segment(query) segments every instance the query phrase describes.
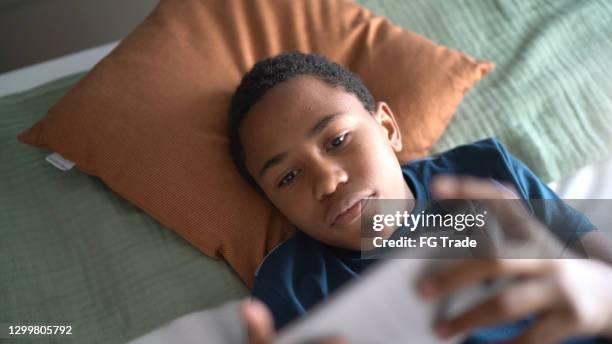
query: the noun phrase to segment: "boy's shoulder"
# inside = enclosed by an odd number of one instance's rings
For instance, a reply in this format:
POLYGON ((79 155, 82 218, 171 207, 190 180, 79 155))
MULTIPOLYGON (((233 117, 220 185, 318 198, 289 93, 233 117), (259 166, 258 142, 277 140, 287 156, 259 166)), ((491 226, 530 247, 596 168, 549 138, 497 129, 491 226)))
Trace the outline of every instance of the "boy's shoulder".
POLYGON ((275 247, 263 260, 256 273, 251 295, 265 302, 274 316, 277 329, 283 326, 289 321, 324 299, 339 287, 357 276, 361 269, 368 265, 358 259, 351 261, 347 261, 342 252, 347 250, 331 247, 315 240, 298 230, 293 236, 275 247))
POLYGON ((510 183, 518 182, 517 175, 524 166, 524 165, 511 155, 503 144, 497 138, 487 138, 468 144, 461 145, 446 151, 424 158, 413 160, 401 166, 402 170, 406 176, 412 179, 418 179, 419 182, 428 186, 432 178, 437 174, 465 175, 502 181, 512 182, 510 183))
POLYGON ((261 275, 269 275, 266 273, 283 270, 281 265, 293 265, 296 259, 301 260, 301 258, 304 254, 306 252, 317 254, 321 251, 321 244, 298 230, 295 234, 288 239, 280 243, 267 253, 255 273, 255 278, 261 275))
POLYGON ((501 141, 493 137, 483 139, 467 144, 460 145, 446 151, 422 158, 412 160, 401 167, 417 167, 422 165, 433 164, 440 166, 449 166, 464 165, 468 167, 477 167, 487 163, 493 163, 502 161, 511 164, 511 155, 501 141))

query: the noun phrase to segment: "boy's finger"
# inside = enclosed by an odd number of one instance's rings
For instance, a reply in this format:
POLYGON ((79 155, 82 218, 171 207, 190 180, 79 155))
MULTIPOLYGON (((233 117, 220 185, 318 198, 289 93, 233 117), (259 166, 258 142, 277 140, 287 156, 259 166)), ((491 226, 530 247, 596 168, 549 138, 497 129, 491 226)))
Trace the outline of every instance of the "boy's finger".
POLYGON ((556 290, 550 281, 546 279, 532 279, 508 287, 486 301, 472 308, 460 315, 448 321, 439 324, 437 328, 439 334, 444 337, 449 337, 454 335, 474 328, 494 325, 502 323, 508 323, 522 318, 529 314, 542 312, 544 310, 552 308, 557 302, 558 298, 556 290))
POLYGON ((507 344, 554 344, 559 343, 571 336, 575 331, 575 326, 574 326, 570 316, 560 311, 551 311, 540 316, 536 323, 529 327, 526 331, 507 344))
POLYGON ((532 217, 525 207, 522 199, 519 198, 512 188, 501 183, 486 179, 467 176, 450 176, 445 175, 434 178, 431 185, 432 195, 437 198, 448 199, 461 199, 478 200, 485 204, 495 215, 505 233, 511 236, 526 237, 537 232, 540 227, 533 225, 532 217))
POLYGON ((434 197, 441 198, 464 199, 516 199, 519 197, 514 193, 505 185, 488 179, 466 176, 439 175, 433 178, 431 185, 431 191, 434 197))
POLYGON ((546 271, 546 261, 537 259, 475 259, 471 260, 464 260, 442 270, 428 275, 418 282, 419 293, 429 299, 442 297, 469 285, 478 283, 493 278, 501 276, 531 276, 539 274, 546 271))
POLYGON ((249 298, 241 303, 240 308, 242 316, 247 325, 248 339, 248 344, 266 344, 271 343, 274 334, 273 319, 267 307, 260 301, 253 298, 249 298))
POLYGON ((506 186, 501 183, 492 180, 472 177, 468 176, 438 176, 431 182, 431 190, 434 197, 444 199, 458 199, 477 200, 486 204, 500 219, 510 219, 518 217, 524 217, 528 215, 521 199, 506 186))
POLYGON ((329 338, 315 339, 309 340, 305 342, 301 342, 298 344, 348 344, 348 341, 341 337, 327 337, 329 338))

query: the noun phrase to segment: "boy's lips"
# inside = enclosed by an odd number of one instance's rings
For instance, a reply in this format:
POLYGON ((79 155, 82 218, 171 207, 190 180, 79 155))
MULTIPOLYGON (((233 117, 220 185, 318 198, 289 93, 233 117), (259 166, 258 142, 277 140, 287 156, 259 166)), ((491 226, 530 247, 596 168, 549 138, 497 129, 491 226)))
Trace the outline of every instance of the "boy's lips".
MULTIPOLYGON (((330 207, 327 213, 327 222, 332 226, 351 223, 353 219, 361 214, 362 210, 361 201, 364 199, 368 199, 373 197, 376 194, 372 192, 360 192, 347 195, 340 201, 330 207)), ((363 205, 367 204, 367 200, 363 205)))

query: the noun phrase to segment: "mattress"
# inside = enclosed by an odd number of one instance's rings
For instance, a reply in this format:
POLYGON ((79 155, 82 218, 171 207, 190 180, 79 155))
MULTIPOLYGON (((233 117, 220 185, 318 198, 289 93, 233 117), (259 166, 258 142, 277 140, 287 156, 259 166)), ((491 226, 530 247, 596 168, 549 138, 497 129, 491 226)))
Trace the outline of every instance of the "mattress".
MULTIPOLYGON (((210 316, 208 309, 245 296, 249 292, 224 262, 208 258, 172 232, 110 190, 98 179, 73 170, 61 172, 46 162, 45 157, 50 153, 21 144, 15 138, 17 133, 34 123, 88 70, 118 43, 105 45, 12 72, 0 76, 0 189, 0 322, 60 322, 73 324, 76 334, 71 340, 80 343, 111 343, 135 340, 139 343, 167 342, 168 337, 187 344, 206 337, 205 328, 198 326, 210 316)), ((435 151, 439 151, 487 136, 497 136, 516 155, 547 181, 557 180, 551 186, 565 198, 612 198, 612 163, 609 125, 612 112, 612 79, 596 79, 612 68, 612 40, 600 38, 612 36, 607 20, 612 12, 612 4, 605 1, 586 1, 560 0, 541 6, 539 1, 461 1, 427 0, 401 1, 359 0, 365 5, 403 26, 432 38, 438 42, 496 62, 498 69, 468 94, 435 151), (580 41, 580 49, 567 49, 580 41), (588 14, 590 21, 582 22, 588 14)))
POLYGON ((113 42, 95 47, 54 59, 9 72, 0 75, 0 97, 15 93, 22 92, 51 81, 80 72, 89 70, 100 60, 117 46, 118 42, 113 42))

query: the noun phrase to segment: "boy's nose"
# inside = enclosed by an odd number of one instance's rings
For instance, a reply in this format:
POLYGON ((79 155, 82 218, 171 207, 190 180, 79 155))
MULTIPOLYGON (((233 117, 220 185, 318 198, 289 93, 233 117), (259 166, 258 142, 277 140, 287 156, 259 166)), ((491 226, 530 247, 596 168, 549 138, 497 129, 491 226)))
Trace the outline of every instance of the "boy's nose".
POLYGON ((316 200, 322 200, 335 192, 339 185, 348 182, 348 175, 344 169, 339 166, 332 166, 328 167, 319 169, 319 173, 315 177, 314 183, 315 191, 314 189, 316 200))

